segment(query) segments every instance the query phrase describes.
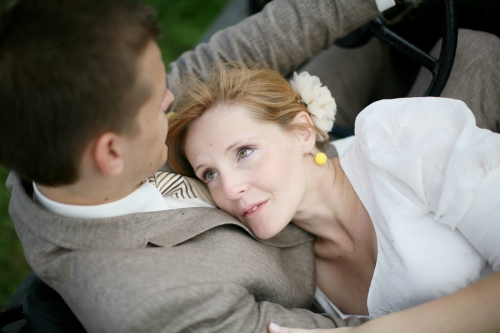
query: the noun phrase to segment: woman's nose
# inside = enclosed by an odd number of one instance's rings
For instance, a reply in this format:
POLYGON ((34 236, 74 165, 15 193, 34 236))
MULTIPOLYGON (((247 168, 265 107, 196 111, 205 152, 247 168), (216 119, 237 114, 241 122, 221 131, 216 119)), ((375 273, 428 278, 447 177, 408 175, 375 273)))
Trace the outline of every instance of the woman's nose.
POLYGON ((224 193, 226 198, 230 200, 234 200, 238 199, 245 193, 247 189, 247 185, 245 181, 236 175, 234 174, 224 178, 222 182, 223 186, 224 193))

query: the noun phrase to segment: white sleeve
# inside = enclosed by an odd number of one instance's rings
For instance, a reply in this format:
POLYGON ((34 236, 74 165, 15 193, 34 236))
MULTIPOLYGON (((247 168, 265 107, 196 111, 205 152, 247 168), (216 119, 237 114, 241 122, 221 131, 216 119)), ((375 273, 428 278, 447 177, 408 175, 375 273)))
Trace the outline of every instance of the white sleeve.
POLYGON ((451 99, 427 97, 379 101, 366 108, 356 119, 356 134, 365 156, 372 165, 391 173, 392 178, 411 189, 414 200, 422 207, 433 214, 435 220, 461 232, 476 249, 497 271, 500 266, 500 135, 477 127, 472 113, 463 102, 451 99))
POLYGON ((382 12, 396 5, 394 0, 376 0, 377 7, 380 12, 382 12))
POLYGON ((348 137, 331 141, 330 144, 334 146, 337 151, 338 156, 341 157, 343 156, 345 152, 352 144, 355 140, 357 138, 353 135, 348 137))
POLYGON ((483 179, 481 186, 477 189, 474 197, 463 219, 458 223, 457 228, 490 264, 495 272, 500 270, 500 175, 500 171, 496 169, 496 172, 491 173, 483 179))

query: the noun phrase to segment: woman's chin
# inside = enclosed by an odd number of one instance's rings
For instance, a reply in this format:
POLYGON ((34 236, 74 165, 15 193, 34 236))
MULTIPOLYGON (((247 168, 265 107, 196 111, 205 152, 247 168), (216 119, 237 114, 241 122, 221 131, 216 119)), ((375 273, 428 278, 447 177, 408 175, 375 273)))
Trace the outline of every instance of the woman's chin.
POLYGON ((267 240, 277 235, 282 229, 276 230, 265 228, 266 229, 256 228, 250 228, 255 237, 261 240, 267 240))

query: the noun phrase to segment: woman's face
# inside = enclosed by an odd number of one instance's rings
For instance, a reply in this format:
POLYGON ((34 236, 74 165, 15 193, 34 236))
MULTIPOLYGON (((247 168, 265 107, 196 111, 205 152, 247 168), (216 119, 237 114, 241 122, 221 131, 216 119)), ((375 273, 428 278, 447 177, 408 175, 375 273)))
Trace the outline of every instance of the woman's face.
POLYGON ((292 219, 302 202, 306 189, 304 145, 299 136, 290 131, 286 131, 276 124, 254 119, 246 108, 239 106, 219 106, 206 112, 192 124, 188 131, 185 149, 187 157, 199 178, 208 184, 209 189, 217 205, 241 221, 260 239, 268 239, 280 232, 292 219))

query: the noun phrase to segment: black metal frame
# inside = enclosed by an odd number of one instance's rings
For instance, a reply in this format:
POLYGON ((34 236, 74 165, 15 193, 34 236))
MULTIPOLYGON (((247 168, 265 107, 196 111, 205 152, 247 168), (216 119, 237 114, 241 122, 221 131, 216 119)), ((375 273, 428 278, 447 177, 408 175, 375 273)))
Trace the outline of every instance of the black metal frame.
POLYGON ((441 0, 441 4, 443 12, 442 27, 443 25, 441 53, 438 59, 437 59, 419 49, 390 30, 384 23, 383 17, 376 18, 369 23, 370 30, 372 34, 388 44, 431 71, 433 78, 429 86, 423 96, 439 96, 444 88, 451 72, 454 61, 457 44, 458 33, 457 14, 456 6, 454 0, 441 0))
POLYGON ((0 330, 9 325, 16 322, 24 319, 25 318, 23 308, 23 304, 8 308, 0 312, 0 330))

